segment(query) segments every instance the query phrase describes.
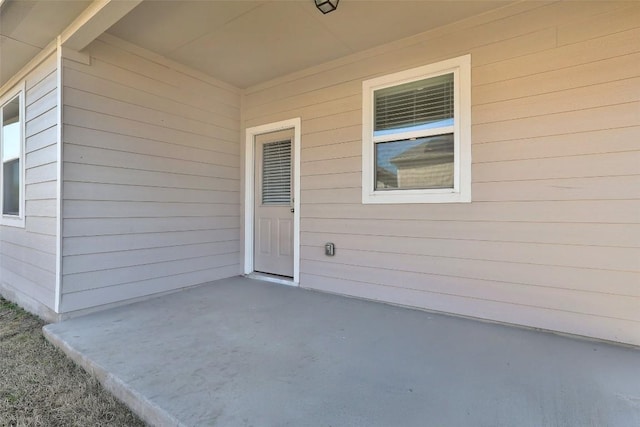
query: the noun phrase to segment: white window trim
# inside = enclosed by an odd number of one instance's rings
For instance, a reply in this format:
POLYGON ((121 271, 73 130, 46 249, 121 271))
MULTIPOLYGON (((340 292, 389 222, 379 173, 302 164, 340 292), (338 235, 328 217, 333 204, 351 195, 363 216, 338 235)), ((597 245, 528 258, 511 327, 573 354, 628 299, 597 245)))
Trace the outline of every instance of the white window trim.
MULTIPOLYGON (((471 55, 466 55, 455 58, 368 80, 363 82, 362 137, 362 204, 421 203, 462 203, 471 202, 471 55), (374 185, 375 159, 374 142, 383 142, 386 137, 373 137, 374 114, 373 109, 373 96, 375 90, 454 72, 454 125, 452 129, 454 134, 454 189, 385 190, 376 192, 374 185)), ((412 134, 408 133, 402 137, 412 138, 412 134)), ((438 128, 436 133, 442 133, 443 128, 438 128)), ((420 135, 425 136, 424 131, 420 135)))
POLYGON ((20 151, 19 160, 20 168, 19 172, 20 176, 20 188, 19 215, 7 215, 3 213, 4 193, 4 185, 3 181, 4 175, 3 167, 5 162, 2 162, 4 145, 1 139, 2 137, 0 132, 0 225, 2 225, 25 228, 25 163, 26 135, 25 131, 26 127, 26 119, 25 115, 26 109, 25 100, 26 86, 26 82, 23 82, 0 98, 0 109, 17 96, 19 96, 20 109, 19 113, 20 117, 20 151))

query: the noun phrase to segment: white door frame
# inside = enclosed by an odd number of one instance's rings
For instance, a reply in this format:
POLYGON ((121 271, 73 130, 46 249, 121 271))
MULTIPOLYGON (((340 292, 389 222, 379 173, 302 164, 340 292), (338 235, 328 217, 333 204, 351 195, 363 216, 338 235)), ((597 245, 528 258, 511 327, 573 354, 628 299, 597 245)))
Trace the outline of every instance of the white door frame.
POLYGON ((255 137, 258 135, 288 129, 294 129, 293 148, 293 190, 294 206, 293 241, 293 283, 289 283, 297 286, 299 282, 300 260, 300 172, 301 118, 291 119, 249 128, 246 129, 245 145, 244 196, 244 274, 254 273, 254 232, 255 164, 255 137))

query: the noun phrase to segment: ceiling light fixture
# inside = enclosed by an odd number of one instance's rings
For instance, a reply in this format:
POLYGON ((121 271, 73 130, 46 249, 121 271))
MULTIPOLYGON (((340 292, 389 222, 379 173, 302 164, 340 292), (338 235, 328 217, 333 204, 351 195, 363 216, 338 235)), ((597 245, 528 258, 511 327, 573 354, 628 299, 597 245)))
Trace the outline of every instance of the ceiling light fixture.
POLYGON ((335 10, 336 10, 339 2, 339 0, 315 0, 315 4, 318 9, 324 14, 326 14, 335 10))

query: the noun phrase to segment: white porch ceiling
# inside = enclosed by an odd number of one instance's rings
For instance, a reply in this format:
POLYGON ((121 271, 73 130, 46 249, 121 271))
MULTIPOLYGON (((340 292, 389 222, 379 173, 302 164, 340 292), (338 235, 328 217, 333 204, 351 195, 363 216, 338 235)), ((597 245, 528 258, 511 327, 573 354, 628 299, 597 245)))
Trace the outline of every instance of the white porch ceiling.
POLYGON ((51 42, 89 5, 92 1, 30 1, 24 0, 18 1, 0 0, 0 87, 51 42))
POLYGON ((374 1, 341 0, 337 10, 324 16, 315 7, 313 0, 227 1, 153 1, 147 0, 109 29, 109 33, 239 87, 244 88, 286 74, 359 51, 415 34, 503 6, 512 1, 478 0, 467 1, 397 0, 374 1))
MULTIPOLYGON (((145 0, 106 31, 113 35, 234 85, 243 88, 286 74, 470 17, 510 3, 515 0, 341 0, 337 10, 324 16, 315 8, 313 0, 177 0, 167 1, 145 0)), ((0 87, 91 5, 92 1, 72 0, 0 0, 0 87)))

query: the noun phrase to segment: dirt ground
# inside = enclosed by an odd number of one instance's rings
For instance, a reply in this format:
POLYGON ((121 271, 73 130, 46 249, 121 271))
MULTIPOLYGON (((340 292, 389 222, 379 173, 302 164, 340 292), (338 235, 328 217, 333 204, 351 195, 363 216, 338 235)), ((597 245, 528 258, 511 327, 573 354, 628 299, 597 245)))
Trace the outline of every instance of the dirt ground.
POLYGON ((41 330, 44 323, 40 320, 0 297, 0 426, 44 426, 49 427, 86 426, 142 426, 146 425, 101 387, 99 383, 45 340, 41 330))

